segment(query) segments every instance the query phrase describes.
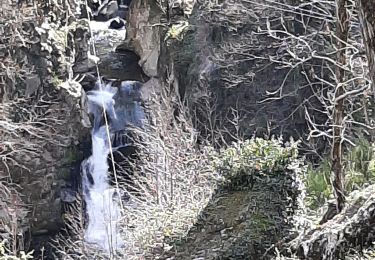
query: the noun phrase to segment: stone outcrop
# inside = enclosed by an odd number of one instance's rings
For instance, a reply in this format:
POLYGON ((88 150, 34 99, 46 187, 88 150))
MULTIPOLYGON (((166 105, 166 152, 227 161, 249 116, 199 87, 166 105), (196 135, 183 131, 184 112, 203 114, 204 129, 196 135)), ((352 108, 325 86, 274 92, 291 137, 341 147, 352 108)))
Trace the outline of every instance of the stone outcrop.
POLYGON ((171 259, 272 259, 273 245, 291 234, 292 223, 289 218, 293 215, 297 205, 295 198, 297 194, 296 189, 293 185, 293 181, 289 172, 284 172, 270 178, 263 176, 254 176, 255 180, 250 181, 250 187, 241 187, 241 185, 234 187, 226 187, 220 190, 214 197, 208 206, 203 211, 198 221, 188 234, 186 240, 172 249, 173 253, 171 259))
MULTIPOLYGON (((9 45, 4 49, 12 48, 11 56, 7 57, 7 63, 2 64, 11 69, 12 63, 16 64, 20 70, 15 72, 13 79, 10 74, 0 75, 7 84, 3 85, 0 109, 0 155, 2 159, 0 165, 0 179, 15 184, 22 200, 18 205, 22 207, 29 213, 22 218, 22 226, 29 227, 31 236, 50 235, 59 231, 62 225, 62 208, 61 191, 65 188, 70 188, 77 185, 76 179, 80 171, 76 167, 78 162, 84 157, 82 153, 89 136, 89 129, 84 127, 82 120, 84 113, 81 100, 83 92, 81 85, 73 79, 72 66, 81 51, 82 44, 77 40, 86 29, 84 23, 77 21, 75 12, 70 14, 69 10, 75 10, 75 3, 66 1, 61 2, 57 1, 48 7, 41 5, 31 6, 26 3, 20 10, 19 15, 13 24, 6 24, 21 31, 19 42, 14 45, 9 45), (38 12, 42 10, 48 10, 50 15, 41 21, 38 12)), ((10 10, 15 7, 10 3, 3 11, 10 10)), ((13 33, 5 26, 5 32, 13 33)), ((4 40, 8 39, 5 33, 4 40)))
POLYGON ((324 224, 303 232, 294 240, 285 246, 288 250, 296 251, 298 259, 326 260, 343 259, 348 255, 349 251, 355 250, 360 251, 364 248, 370 247, 375 240, 375 232, 374 228, 375 220, 375 206, 374 185, 370 185, 362 190, 354 191, 347 199, 347 205, 342 212, 324 224))
POLYGON ((304 168, 300 162, 286 148, 275 146, 270 142, 257 139, 244 144, 236 144, 234 149, 229 148, 228 152, 224 152, 219 158, 218 166, 225 179, 224 183, 220 185, 207 206, 202 210, 197 221, 185 238, 176 242, 167 258, 172 259, 274 259, 275 253, 274 246, 284 240, 296 235, 296 218, 301 212, 301 199, 303 195, 303 186, 300 179, 300 175, 304 168))
POLYGON ((146 75, 150 77, 155 77, 159 76, 158 71, 158 65, 160 53, 160 48, 162 33, 162 29, 163 24, 161 24, 162 13, 156 1, 144 0, 136 0, 131 3, 129 11, 127 38, 124 47, 134 50, 141 58, 139 63, 146 75))
POLYGON ((143 71, 139 64, 140 60, 140 56, 130 49, 124 48, 122 46, 126 36, 125 26, 117 29, 111 28, 111 24, 116 21, 122 21, 118 17, 104 22, 91 21, 90 24, 86 24, 86 30, 90 26, 93 36, 92 43, 90 46, 87 41, 90 36, 88 31, 81 33, 83 35, 82 40, 85 40, 85 44, 81 47, 81 52, 73 67, 74 74, 85 75, 82 84, 85 90, 90 90, 94 86, 98 76, 102 77, 105 79, 130 80, 144 82, 148 80, 148 76, 143 71), (100 75, 97 75, 96 63, 97 63, 100 75), (95 47, 95 52, 92 48, 95 47))
MULTIPOLYGON (((48 126, 36 126, 40 129, 25 128, 26 131, 30 131, 30 135, 26 134, 21 138, 17 138, 15 142, 22 142, 18 146, 19 151, 12 156, 10 162, 5 162, 6 166, 1 166, 2 177, 9 178, 21 188, 23 202, 29 210, 28 218, 30 222, 32 235, 39 235, 56 232, 61 228, 62 222, 62 202, 60 198, 60 189, 67 185, 71 185, 72 175, 79 175, 79 169, 75 168, 75 164, 81 160, 83 156, 79 150, 80 141, 87 140, 88 130, 81 125, 80 97, 73 96, 64 89, 58 90, 46 90, 50 95, 54 97, 50 104, 44 104, 46 108, 43 115, 50 115, 50 118, 43 118, 48 126)), ((8 140, 12 140, 11 134, 6 133, 2 136, 8 140)), ((20 106, 27 107, 25 103, 20 106)), ((36 105, 44 105, 41 102, 36 105)), ((16 134, 20 133, 16 129, 16 134)), ((36 122, 42 124, 42 121, 36 122)))

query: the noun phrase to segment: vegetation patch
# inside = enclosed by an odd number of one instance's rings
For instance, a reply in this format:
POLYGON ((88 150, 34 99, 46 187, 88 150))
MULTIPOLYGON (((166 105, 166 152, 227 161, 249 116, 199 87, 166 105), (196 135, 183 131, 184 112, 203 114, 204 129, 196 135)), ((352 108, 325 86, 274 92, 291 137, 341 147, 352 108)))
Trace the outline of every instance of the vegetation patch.
MULTIPOLYGON (((355 146, 350 148, 344 155, 343 162, 344 160, 345 189, 348 193, 361 188, 367 185, 372 185, 375 181, 375 145, 364 138, 359 138, 357 141, 355 146)), ((312 165, 309 165, 305 179, 306 191, 307 194, 306 199, 306 205, 310 208, 314 210, 324 205, 329 200, 333 199, 333 194, 331 180, 331 165, 329 159, 324 159, 319 166, 314 168, 312 165)))
POLYGON ((222 151, 219 157, 214 162, 215 167, 217 168, 226 179, 228 183, 232 183, 233 186, 249 186, 256 179, 263 175, 273 176, 285 173, 292 170, 302 172, 304 169, 302 162, 298 157, 298 142, 291 141, 291 142, 284 144, 281 138, 278 139, 274 138, 267 140, 258 138, 257 138, 236 142, 230 147, 222 151))

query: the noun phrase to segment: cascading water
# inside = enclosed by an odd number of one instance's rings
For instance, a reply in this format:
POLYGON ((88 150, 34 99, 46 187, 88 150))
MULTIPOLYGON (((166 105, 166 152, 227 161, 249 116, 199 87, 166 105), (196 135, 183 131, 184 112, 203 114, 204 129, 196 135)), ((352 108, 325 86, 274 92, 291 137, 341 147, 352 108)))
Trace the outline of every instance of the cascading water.
POLYGON ((115 143, 113 150, 127 145, 118 140, 119 133, 123 133, 128 125, 141 126, 144 118, 144 114, 139 101, 139 83, 130 81, 121 82, 121 86, 117 88, 108 84, 104 86, 97 85, 95 90, 87 92, 88 102, 88 112, 94 115, 94 122, 92 132, 92 155, 87 159, 83 161, 81 166, 82 172, 82 180, 83 192, 87 210, 88 224, 85 233, 85 240, 89 243, 95 244, 108 251, 112 251, 121 247, 124 243, 121 238, 121 235, 117 227, 121 216, 120 204, 121 196, 118 191, 110 186, 109 181, 108 172, 109 166, 107 160, 112 143, 115 143), (104 111, 106 112, 107 118, 107 122, 103 120, 104 111), (106 122, 108 124, 109 136, 108 136, 106 122))
POLYGON ((83 184, 83 188, 88 218, 88 223, 84 238, 87 242, 99 245, 107 250, 111 250, 123 245, 116 226, 120 218, 120 208, 118 202, 114 201, 115 190, 110 187, 108 180, 108 165, 107 160, 110 150, 110 146, 107 132, 106 125, 101 125, 103 114, 103 107, 107 113, 108 119, 112 120, 116 120, 116 115, 114 111, 114 102, 113 98, 115 91, 108 87, 103 88, 105 89, 88 92, 89 113, 94 114, 94 123, 92 131, 92 155, 82 163, 83 184))
MULTIPOLYGON (((105 84, 97 83, 95 90, 87 91, 88 112, 94 116, 92 132, 92 155, 81 163, 83 193, 86 204, 87 218, 88 222, 85 232, 85 241, 106 250, 110 253, 124 245, 118 226, 121 216, 121 195, 119 190, 111 187, 108 174, 109 169, 108 160, 110 153, 121 147, 127 146, 127 129, 128 125, 141 126, 144 115, 140 103, 139 82, 129 81, 124 81, 117 87, 113 87, 111 83, 105 84)), ((92 15, 97 21, 90 21, 90 30, 92 35, 94 54, 89 53, 87 57, 96 63, 109 53, 115 53, 116 46, 124 42, 126 33, 124 20, 118 16, 126 9, 122 4, 116 12, 116 1, 109 1, 99 1, 100 5, 96 10, 91 10, 92 15)), ((120 1, 120 3, 128 3, 131 1, 120 1)), ((99 68, 97 64, 97 70, 99 76, 99 68)), ((86 16, 90 17, 89 10, 86 16)), ((87 10, 91 9, 86 5, 87 10)))

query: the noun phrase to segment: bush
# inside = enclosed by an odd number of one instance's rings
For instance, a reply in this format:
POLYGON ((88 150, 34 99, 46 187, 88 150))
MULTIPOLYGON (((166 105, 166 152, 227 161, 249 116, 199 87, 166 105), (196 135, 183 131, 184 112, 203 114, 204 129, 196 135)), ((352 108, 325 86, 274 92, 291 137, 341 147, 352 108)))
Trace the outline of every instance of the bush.
POLYGON ((292 141, 284 145, 281 138, 277 139, 273 138, 271 140, 267 140, 259 138, 256 138, 244 141, 239 141, 223 151, 215 162, 216 167, 226 176, 230 175, 232 176, 240 174, 250 175, 255 172, 267 174, 271 174, 279 172, 285 172, 286 167, 296 167, 300 166, 300 162, 297 158, 298 154, 298 142, 292 141))
POLYGON ((309 208, 314 209, 318 208, 318 207, 323 205, 330 197, 332 193, 332 188, 330 182, 330 178, 331 168, 330 163, 326 158, 321 164, 318 168, 314 169, 311 163, 308 167, 307 173, 305 179, 306 192, 307 194, 306 199, 306 203, 309 208))
POLYGON ((375 179, 375 145, 370 143, 367 139, 363 138, 359 138, 355 147, 352 148, 345 157, 346 181, 346 187, 347 191, 351 191, 362 186, 367 183, 372 183, 375 179))

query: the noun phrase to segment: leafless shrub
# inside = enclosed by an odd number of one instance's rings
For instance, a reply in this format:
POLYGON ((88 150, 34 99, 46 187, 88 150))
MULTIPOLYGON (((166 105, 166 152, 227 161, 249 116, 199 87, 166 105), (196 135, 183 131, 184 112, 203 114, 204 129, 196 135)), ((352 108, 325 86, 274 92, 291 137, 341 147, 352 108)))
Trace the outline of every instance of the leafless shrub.
POLYGON ((208 146, 197 146, 197 135, 188 116, 179 103, 172 102, 168 96, 163 95, 157 105, 158 109, 152 110, 148 121, 142 129, 133 129, 133 140, 137 151, 135 160, 127 160, 128 167, 117 173, 128 177, 134 182, 129 185, 124 181, 120 181, 121 188, 129 199, 123 204, 124 218, 121 226, 127 246, 123 253, 130 259, 136 259, 143 255, 152 253, 154 257, 163 250, 168 250, 168 240, 182 238, 195 222, 200 211, 208 202, 214 189, 219 176, 212 164, 212 159, 216 153, 208 146), (178 111, 178 117, 174 117, 176 106, 178 111))

